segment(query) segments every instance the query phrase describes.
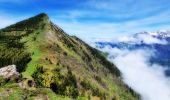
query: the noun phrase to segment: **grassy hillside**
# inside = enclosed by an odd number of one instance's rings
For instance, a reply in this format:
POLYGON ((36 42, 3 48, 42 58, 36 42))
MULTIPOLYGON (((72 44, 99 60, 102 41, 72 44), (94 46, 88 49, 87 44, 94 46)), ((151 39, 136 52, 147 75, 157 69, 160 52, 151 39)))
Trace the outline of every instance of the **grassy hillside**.
POLYGON ((5 83, 0 86, 0 95, 3 93, 9 95, 4 95, 0 98, 10 98, 11 100, 16 99, 44 99, 46 98, 51 100, 64 99, 77 99, 81 100, 96 99, 109 100, 107 99, 120 100, 138 100, 139 96, 132 90, 121 81, 121 74, 115 65, 106 60, 106 59, 101 52, 89 46, 84 42, 76 37, 67 35, 62 29, 55 25, 51 22, 46 14, 39 14, 39 15, 15 24, 0 30, 0 67, 13 64, 17 65, 17 69, 22 75, 19 82, 13 81, 8 81, 0 78, 0 82, 1 81, 5 83), (17 85, 22 83, 22 86, 17 85))

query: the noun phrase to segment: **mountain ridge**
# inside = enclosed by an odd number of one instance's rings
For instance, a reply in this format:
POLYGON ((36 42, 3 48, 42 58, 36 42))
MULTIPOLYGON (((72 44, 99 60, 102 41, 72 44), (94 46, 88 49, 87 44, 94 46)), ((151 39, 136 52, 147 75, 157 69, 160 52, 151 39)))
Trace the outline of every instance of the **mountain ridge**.
MULTIPOLYGON (((13 64, 17 65, 17 69, 23 76, 19 79, 27 91, 23 90, 22 87, 15 86, 17 82, 13 82, 9 85, 14 85, 11 91, 13 91, 13 95, 17 91, 20 91, 17 95, 18 97, 27 96, 27 98, 45 98, 46 95, 49 99, 54 100, 57 98, 76 98, 83 99, 88 98, 95 99, 93 98, 104 99, 109 99, 122 100, 127 99, 135 100, 140 97, 137 94, 121 81, 121 74, 115 65, 106 60, 106 59, 101 52, 89 46, 84 42, 78 38, 74 36, 70 36, 57 26, 50 21, 48 15, 44 13, 38 15, 5 28, 0 31, 0 55, 1 67, 13 64), (30 91, 37 93, 36 95, 31 96, 30 91), (25 95, 21 94, 21 91, 26 94, 25 95), (17 90, 13 90, 13 88, 17 88, 17 90)), ((6 91, 6 85, 1 86, 1 90, 6 91)))

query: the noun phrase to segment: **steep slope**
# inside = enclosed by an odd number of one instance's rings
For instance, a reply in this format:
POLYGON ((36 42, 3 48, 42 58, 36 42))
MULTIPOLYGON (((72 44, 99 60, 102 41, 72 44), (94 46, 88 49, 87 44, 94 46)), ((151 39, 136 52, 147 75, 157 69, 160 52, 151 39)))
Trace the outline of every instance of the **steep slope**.
POLYGON ((7 91, 8 87, 10 86, 14 95, 16 93, 13 97, 21 98, 25 97, 29 99, 30 98, 36 99, 37 98, 48 98, 53 100, 61 98, 66 98, 89 99, 87 98, 96 99, 103 99, 126 100, 136 100, 140 97, 121 81, 120 71, 116 67, 115 65, 106 60, 103 54, 99 51, 89 46, 84 42, 76 37, 67 35, 62 29, 55 25, 51 22, 46 14, 43 13, 36 16, 20 22, 3 29, 0 32, 0 67, 1 67, 13 64, 17 65, 17 69, 23 76, 19 79, 19 83, 15 82, 6 85, 2 85, 0 91, 7 91), (22 84, 20 87, 16 84, 22 84))

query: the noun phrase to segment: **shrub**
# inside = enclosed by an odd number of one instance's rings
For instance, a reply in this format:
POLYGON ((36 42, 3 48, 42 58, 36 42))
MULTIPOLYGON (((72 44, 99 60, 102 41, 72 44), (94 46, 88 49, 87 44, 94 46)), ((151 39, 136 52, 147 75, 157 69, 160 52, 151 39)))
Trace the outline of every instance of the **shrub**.
POLYGON ((73 75, 70 69, 68 69, 68 73, 65 75, 63 75, 59 72, 61 71, 56 69, 52 71, 45 70, 44 71, 42 66, 40 67, 38 67, 37 71, 33 74, 33 78, 37 79, 36 80, 36 84, 40 87, 44 87, 51 88, 56 94, 68 96, 75 98, 78 96, 78 92, 76 80, 75 76, 73 75))

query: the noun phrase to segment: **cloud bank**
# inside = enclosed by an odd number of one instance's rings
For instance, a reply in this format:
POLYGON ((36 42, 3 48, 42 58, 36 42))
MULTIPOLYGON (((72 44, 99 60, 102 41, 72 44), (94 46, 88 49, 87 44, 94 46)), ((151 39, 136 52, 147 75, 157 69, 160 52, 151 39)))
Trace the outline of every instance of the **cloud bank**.
MULTIPOLYGON (((126 48, 122 48, 112 47, 106 45, 104 48, 99 48, 101 51, 110 53, 109 54, 108 59, 116 65, 122 73, 122 75, 124 82, 134 89, 135 91, 141 95, 142 100, 170 100, 170 78, 165 76, 165 73, 164 73, 167 67, 152 63, 154 64, 151 64, 150 62, 150 58, 154 56, 155 56, 155 51, 154 49, 150 49, 144 48, 146 49, 140 49, 130 50, 126 48)), ((156 38, 152 37, 145 36, 145 34, 143 34, 135 37, 139 39, 132 38, 128 38, 128 35, 126 38, 122 38, 122 40, 117 39, 117 40, 113 41, 118 43, 123 41, 127 43, 130 41, 134 43, 138 43, 142 40, 141 39, 147 44, 157 43, 158 44, 164 44, 165 41, 158 41, 156 38), (151 40, 146 40, 146 39, 150 39, 151 40), (140 40, 139 38, 140 36, 140 40)))
POLYGON ((169 79, 165 77, 164 73, 165 69, 162 66, 154 64, 152 65, 149 64, 149 59, 153 53, 152 51, 148 50, 137 50, 133 51, 123 50, 116 48, 114 48, 107 47, 102 49, 102 51, 108 52, 110 54, 109 56, 109 60, 114 63, 116 64, 116 65, 123 74, 123 78, 126 83, 141 95, 142 99, 143 100, 169 100, 170 98, 170 88, 169 83, 170 85, 170 81, 169 79))

